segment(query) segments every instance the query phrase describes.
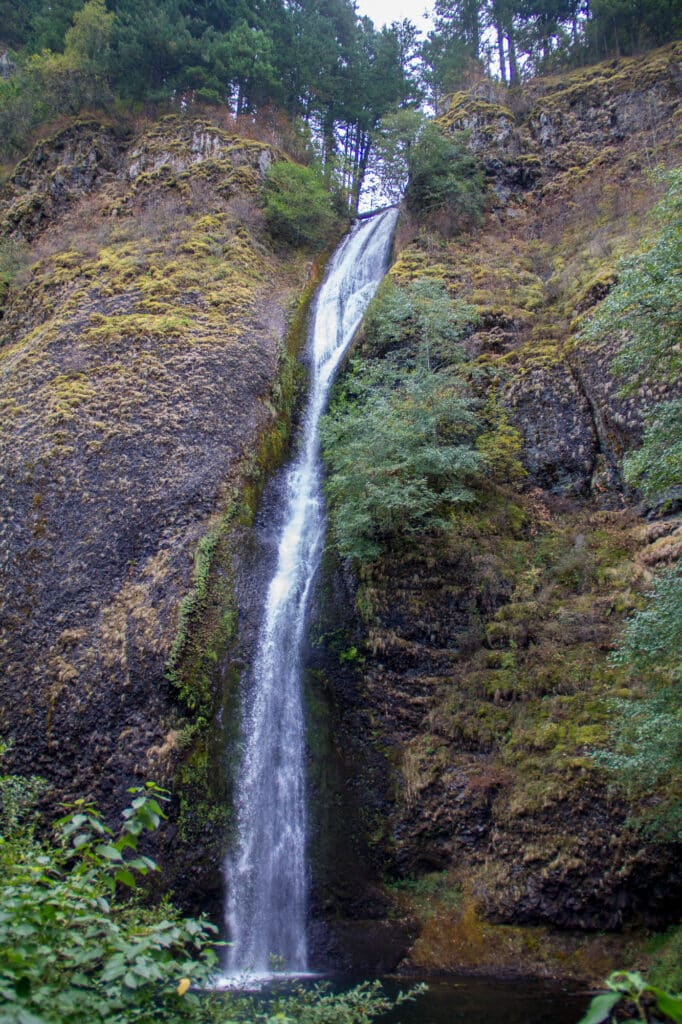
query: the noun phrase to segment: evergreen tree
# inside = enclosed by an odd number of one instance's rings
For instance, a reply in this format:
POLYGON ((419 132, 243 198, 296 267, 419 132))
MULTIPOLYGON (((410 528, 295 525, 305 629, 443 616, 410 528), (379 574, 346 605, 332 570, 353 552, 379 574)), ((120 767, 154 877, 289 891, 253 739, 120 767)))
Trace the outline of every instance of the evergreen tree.
POLYGON ((39 53, 44 50, 62 51, 66 33, 72 24, 74 15, 84 5, 84 0, 43 0, 35 11, 30 21, 30 34, 27 41, 32 52, 39 53))
POLYGON ((447 230, 455 230, 476 223, 482 214, 485 192, 485 182, 482 168, 476 158, 466 146, 464 138, 450 138, 441 133, 435 123, 428 123, 410 150, 409 163, 410 180, 405 195, 407 205, 413 212, 425 214, 438 213, 440 226, 447 230))

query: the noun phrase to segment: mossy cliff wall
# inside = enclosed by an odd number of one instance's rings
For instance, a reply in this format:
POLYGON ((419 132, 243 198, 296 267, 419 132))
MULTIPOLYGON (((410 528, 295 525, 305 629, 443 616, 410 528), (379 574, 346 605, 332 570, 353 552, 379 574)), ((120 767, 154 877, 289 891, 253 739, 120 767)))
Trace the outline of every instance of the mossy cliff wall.
POLYGON ((618 395, 620 385, 609 370, 618 346, 614 337, 598 348, 582 345, 576 334, 586 313, 605 296, 613 282, 618 258, 634 251, 653 226, 647 215, 664 185, 653 172, 680 163, 682 44, 676 43, 642 57, 609 62, 554 78, 540 79, 507 93, 487 86, 454 95, 440 122, 444 131, 468 130, 470 145, 483 162, 489 179, 492 209, 481 237, 447 242, 434 256, 455 291, 477 305, 483 325, 470 342, 481 363, 501 372, 502 393, 525 440, 526 463, 534 482, 549 490, 584 495, 619 490, 622 455, 639 441, 643 412, 661 398, 661 389, 652 384, 625 400, 618 395))
MULTIPOLYGON (((325 954, 362 965, 498 969, 589 975, 623 961, 622 942, 597 935, 600 930, 663 922, 680 910, 679 852, 625 827, 633 809, 588 756, 609 740, 611 699, 631 684, 607 659, 616 634, 656 567, 679 556, 680 526, 674 517, 644 522, 619 483, 620 455, 639 440, 642 409, 658 395, 652 387, 624 402, 609 369, 617 338, 592 351, 577 338, 580 319, 610 288, 619 256, 635 250, 650 228, 648 215, 661 189, 648 169, 679 161, 680 48, 673 46, 643 58, 590 68, 509 93, 485 83, 452 99, 442 130, 465 128, 489 175, 490 205, 481 229, 452 237, 402 222, 393 274, 400 281, 431 274, 479 309, 480 325, 467 341, 481 395, 491 386, 522 434, 527 477, 521 486, 491 484, 445 535, 390 550, 357 580, 328 553, 312 635, 310 694, 314 901, 316 945, 325 954)), ((14 172, 0 195, 0 224, 22 266, 5 297, 0 322, 1 630, 2 694, 0 733, 14 739, 13 765, 52 780, 51 801, 90 794, 113 816, 124 803, 126 787, 151 777, 172 787, 176 799, 159 847, 172 881, 190 903, 219 895, 240 658, 249 650, 250 520, 263 478, 282 455, 297 377, 285 340, 289 315, 308 280, 310 261, 275 252, 262 227, 262 177, 275 152, 203 121, 172 117, 140 131, 84 121, 43 142, 14 172)), ((288 334, 292 349, 302 333, 301 315, 288 334)))
POLYGON ((1 734, 13 740, 13 767, 43 775, 53 784, 49 801, 92 796, 112 815, 126 803, 125 788, 151 778, 173 789, 172 819, 160 835, 160 854, 185 900, 210 899, 220 888, 219 869, 226 830, 225 731, 234 731, 238 669, 232 661, 238 619, 232 584, 232 530, 252 511, 261 476, 282 454, 296 386, 288 326, 309 276, 310 259, 276 252, 263 227, 261 194, 264 173, 278 154, 268 145, 236 137, 211 122, 170 117, 137 132, 82 121, 42 142, 17 168, 0 195, 0 223, 22 266, 8 291, 0 320, 0 418, 2 611, 0 615, 1 734), (224 729, 216 716, 227 699, 224 729))
MULTIPOLYGON (((326 642, 323 676, 340 753, 350 774, 345 789, 371 816, 361 827, 369 876, 393 906, 389 915, 413 928, 417 938, 402 951, 411 966, 571 974, 596 978, 611 966, 630 962, 630 929, 663 925, 679 916, 682 894, 678 846, 656 842, 627 823, 642 810, 609 782, 591 754, 608 744, 616 723, 611 698, 631 694, 632 681, 608 657, 627 613, 637 606, 654 570, 679 558, 682 523, 673 515, 649 518, 620 484, 621 454, 638 443, 643 413, 662 393, 647 384, 624 400, 610 368, 618 338, 591 349, 578 335, 582 317, 609 291, 619 257, 634 251, 656 227, 649 215, 663 187, 650 169, 680 163, 680 44, 641 58, 615 62, 532 83, 511 93, 486 82, 453 97, 440 123, 444 132, 465 129, 489 176, 489 206, 482 226, 469 234, 450 235, 404 220, 398 229, 398 255, 390 273, 401 282, 425 275, 444 280, 452 296, 476 305, 480 324, 467 340, 473 392, 483 400, 493 392, 521 433, 525 479, 517 485, 490 482, 469 511, 456 513, 444 536, 411 538, 367 567, 349 596, 342 645, 326 642), (368 752, 382 761, 367 771, 368 752)), ((333 911, 342 920, 363 916, 356 897, 333 911)), ((369 889, 365 915, 372 918, 376 901, 369 889)))

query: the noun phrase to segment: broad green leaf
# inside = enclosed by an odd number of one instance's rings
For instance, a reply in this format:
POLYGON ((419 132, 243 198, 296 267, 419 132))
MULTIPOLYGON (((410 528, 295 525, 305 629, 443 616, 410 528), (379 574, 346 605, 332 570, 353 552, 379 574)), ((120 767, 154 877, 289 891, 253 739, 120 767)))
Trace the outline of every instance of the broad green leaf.
POLYGON ((586 1013, 577 1024, 598 1024, 608 1018, 612 1009, 621 1000, 621 993, 617 992, 607 992, 594 997, 586 1013))
POLYGON ((137 884, 134 876, 128 868, 124 868, 117 871, 115 875, 115 880, 120 883, 130 888, 134 888, 137 884))
POLYGON ((678 1024, 682 1023, 682 995, 675 995, 651 986, 650 990, 655 996, 657 1001, 657 1005, 660 1010, 678 1024))
POLYGON ((122 860, 122 856, 119 850, 114 846, 110 844, 98 844, 95 848, 95 853, 107 860, 113 862, 119 862, 122 860))

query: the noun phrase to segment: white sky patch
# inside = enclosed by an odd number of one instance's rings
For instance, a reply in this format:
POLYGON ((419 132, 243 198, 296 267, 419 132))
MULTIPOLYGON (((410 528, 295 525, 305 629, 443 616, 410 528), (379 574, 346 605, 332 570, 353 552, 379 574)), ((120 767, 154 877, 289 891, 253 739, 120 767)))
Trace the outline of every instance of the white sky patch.
POLYGON ((431 17, 432 3, 427 0, 356 0, 356 6, 358 14, 369 17, 378 30, 383 25, 407 18, 413 22, 422 33, 426 32, 432 23, 424 19, 425 10, 431 17))

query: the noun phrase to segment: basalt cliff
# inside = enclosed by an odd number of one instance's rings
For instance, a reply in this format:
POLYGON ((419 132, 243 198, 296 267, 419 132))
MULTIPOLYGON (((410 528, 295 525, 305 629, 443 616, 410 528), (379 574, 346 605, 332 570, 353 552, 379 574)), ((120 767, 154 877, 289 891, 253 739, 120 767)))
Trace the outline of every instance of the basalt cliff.
MULTIPOLYGON (((580 342, 579 326, 615 281, 617 261, 644 243, 662 186, 651 170, 679 164, 682 49, 678 43, 653 53, 536 81, 510 92, 483 81, 452 97, 438 122, 445 133, 463 130, 485 168, 489 196, 484 222, 470 233, 439 233, 400 219, 391 274, 398 282, 431 275, 478 309, 478 326, 465 343, 480 372, 480 401, 493 389, 522 438, 523 480, 491 491, 444 537, 420 537, 408 550, 388 551, 358 578, 329 545, 310 629, 309 713, 314 939, 319 957, 361 966, 501 970, 593 976, 619 960, 633 928, 661 927, 678 919, 682 894, 678 849, 630 829, 627 797, 610 786, 592 754, 608 741, 612 701, 629 684, 609 658, 616 635, 656 569, 680 557, 682 524, 672 511, 645 507, 620 479, 621 456, 640 441, 643 414, 663 393, 652 384, 623 399, 610 367, 619 338, 591 347, 580 342)), ((311 255, 274 246, 263 225, 263 179, 277 148, 238 136, 214 120, 178 115, 139 128, 81 120, 46 138, 11 172, 0 193, 0 229, 17 265, 0 298, 0 409, 1 735, 12 743, 6 759, 12 769, 46 777, 50 802, 89 796, 114 818, 128 788, 152 778, 172 791, 171 810, 157 849, 168 883, 190 905, 220 913, 220 863, 230 832, 230 780, 237 749, 238 677, 250 654, 259 580, 251 580, 254 512, 265 480, 285 455, 302 376, 295 358, 304 337, 305 306, 318 270, 311 255)))
POLYGON ((215 123, 171 116, 139 131, 81 121, 42 141, 12 173, 2 193, 2 226, 21 263, 2 308, 2 590, 3 734, 13 742, 9 758, 17 769, 46 777, 54 787, 46 799, 94 798, 112 815, 126 804, 126 788, 153 779, 171 788, 178 803, 161 841, 187 899, 220 899, 220 864, 227 811, 224 732, 216 722, 227 689, 234 704, 237 672, 226 659, 237 628, 228 538, 235 524, 250 517, 262 476, 282 449, 294 403, 297 374, 293 358, 312 260, 275 252, 263 229, 261 193, 266 169, 281 155, 267 144, 238 137, 215 123))
MULTIPOLYGON (((622 484, 622 455, 639 444, 645 411, 666 396, 663 386, 646 382, 624 398, 612 368, 619 336, 587 344, 579 330, 616 280, 618 259, 638 249, 653 229, 650 214, 660 187, 652 170, 679 164, 680 45, 638 59, 615 61, 506 92, 485 82, 452 96, 439 122, 444 133, 463 131, 485 166, 491 203, 482 229, 454 236, 402 220, 391 277, 402 283, 428 276, 446 283, 451 295, 475 305, 480 323, 466 342, 480 399, 496 398, 520 436, 525 477, 519 486, 493 490, 437 538, 424 537, 390 550, 354 580, 329 555, 312 673, 325 697, 320 715, 334 737, 344 814, 325 796, 320 833, 334 832, 336 820, 354 816, 378 878, 390 883, 359 898, 355 850, 339 836, 321 856, 331 882, 323 897, 346 919, 338 933, 353 943, 362 918, 375 920, 375 942, 391 912, 413 931, 405 961, 414 968, 596 973, 625 960, 629 929, 677 921, 681 889, 675 844, 653 843, 633 825, 634 808, 598 765, 598 751, 609 745, 618 726, 614 700, 629 694, 632 681, 609 657, 625 617, 637 606, 653 572, 680 559, 682 524, 673 507, 649 508, 622 484), (332 852, 346 849, 345 876, 332 852)), ((329 772, 320 770, 320 792, 330 785, 329 772)))

